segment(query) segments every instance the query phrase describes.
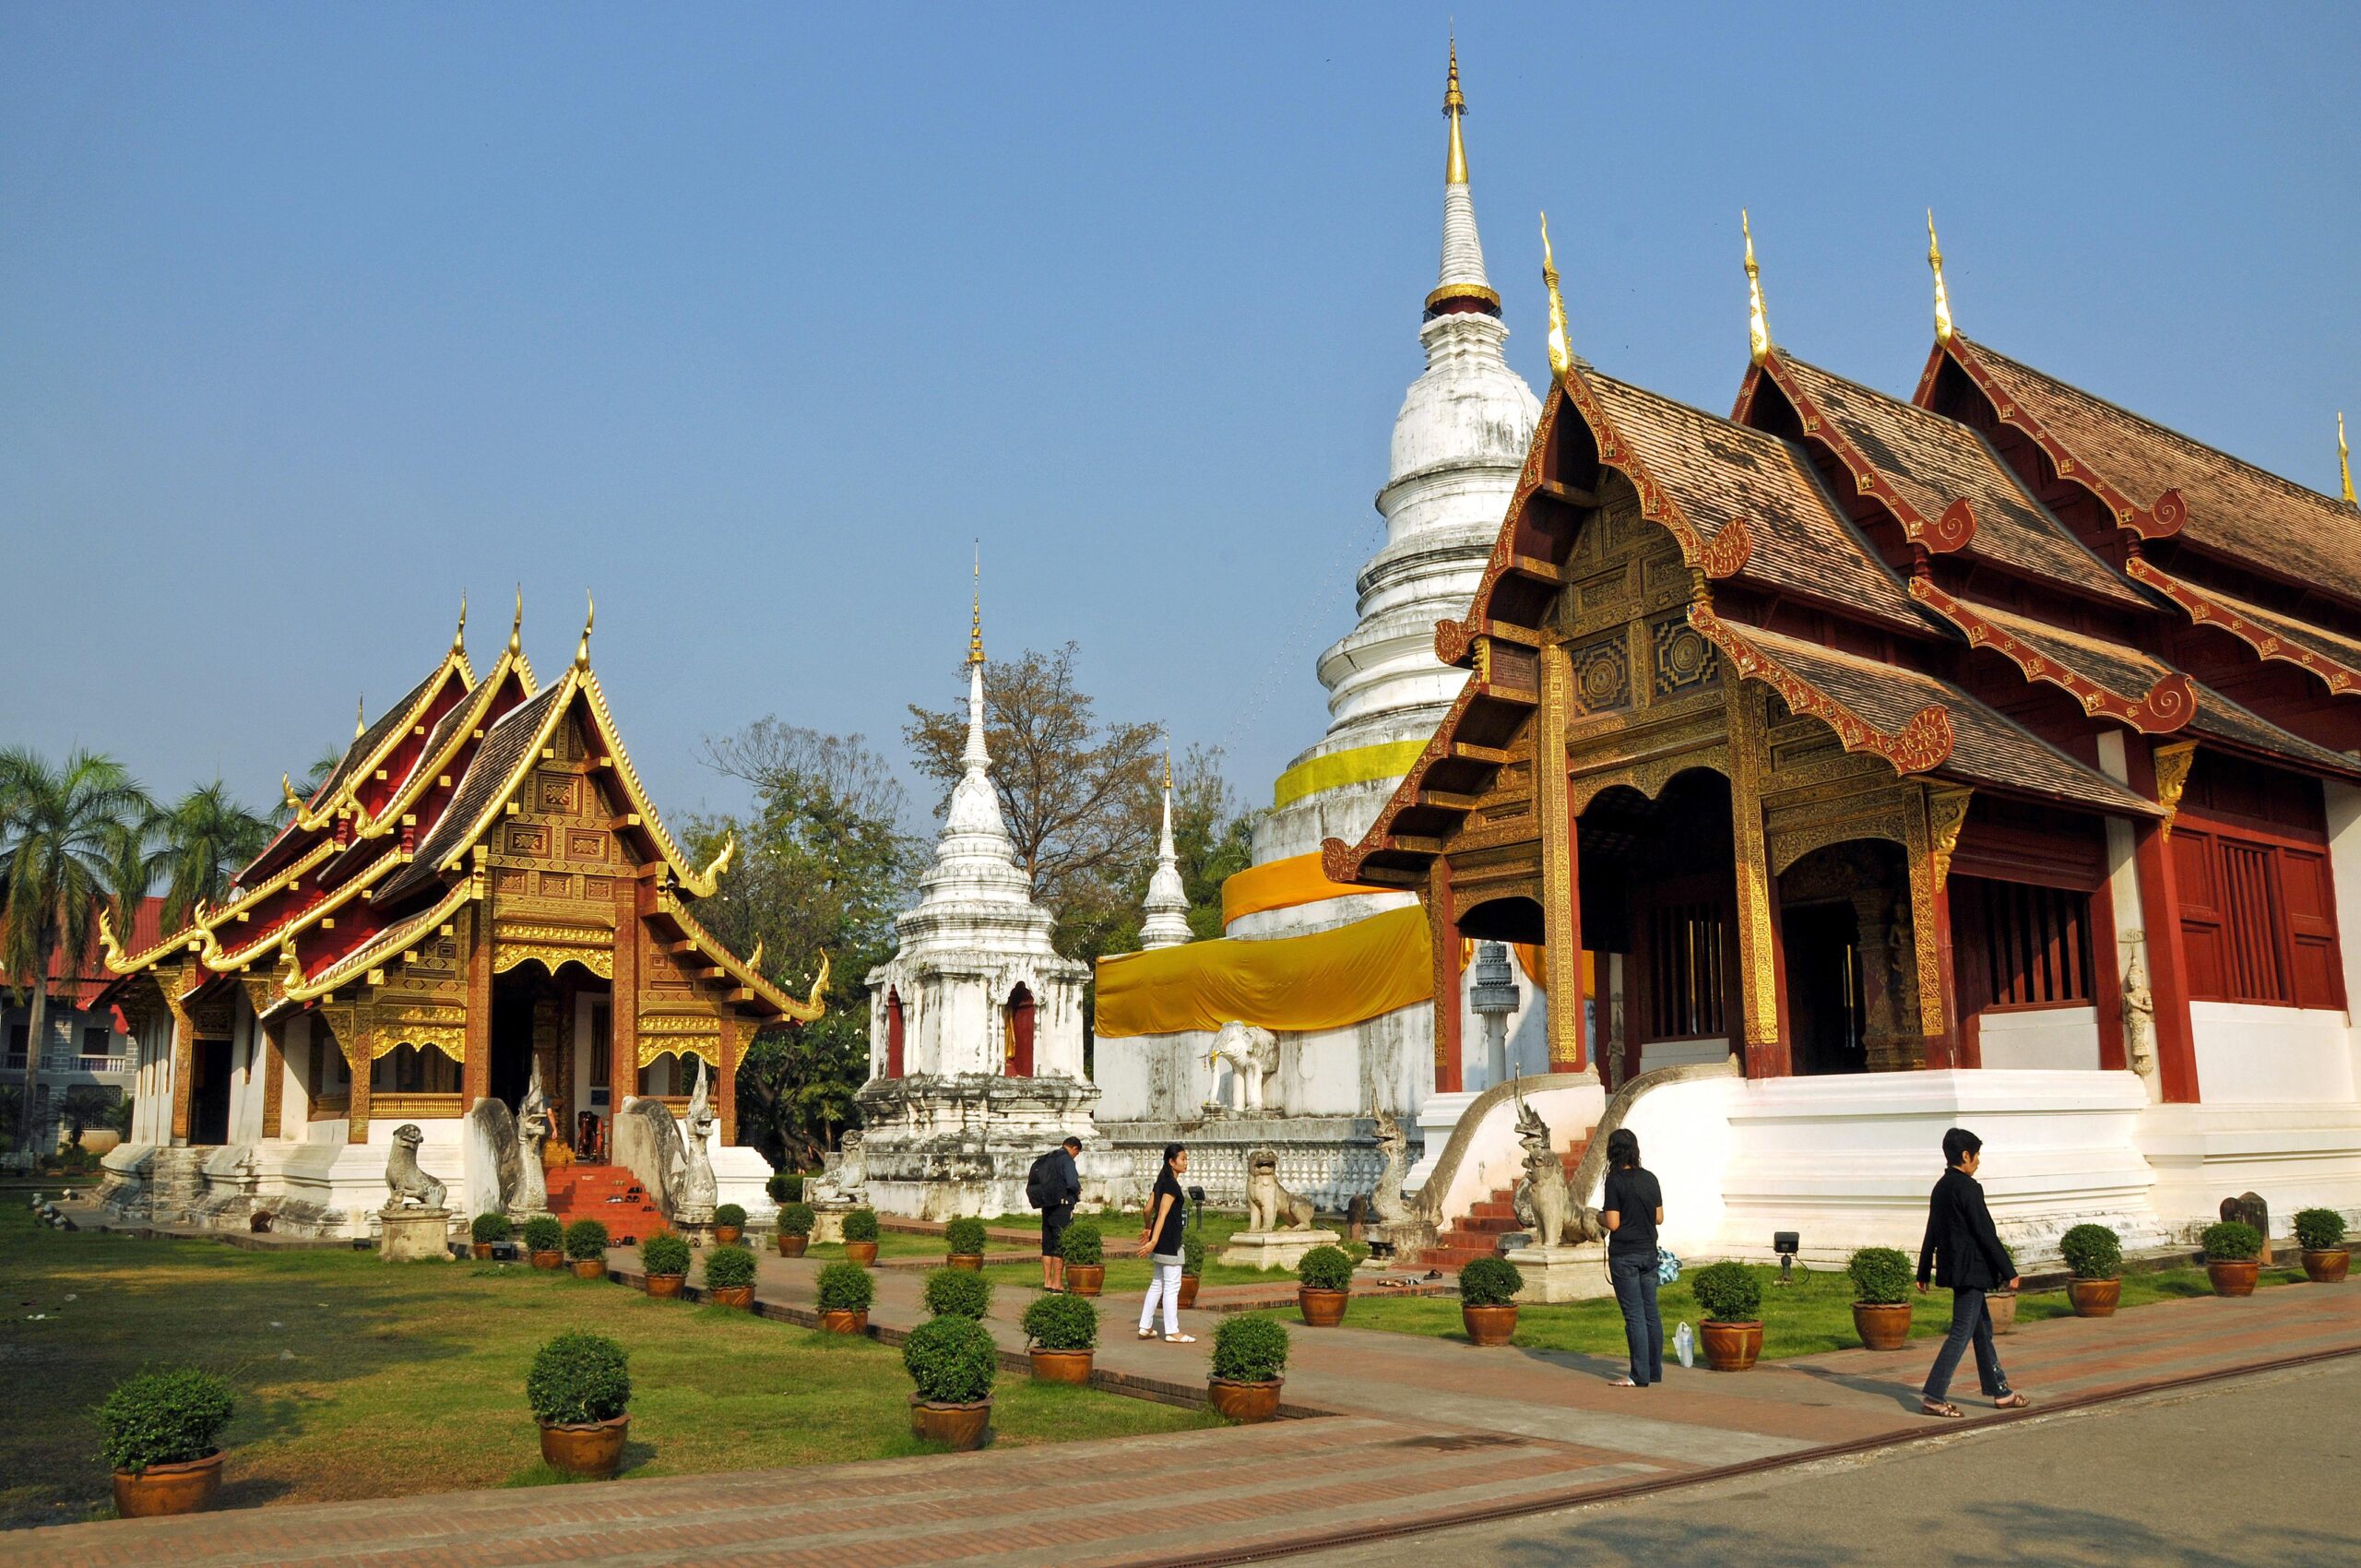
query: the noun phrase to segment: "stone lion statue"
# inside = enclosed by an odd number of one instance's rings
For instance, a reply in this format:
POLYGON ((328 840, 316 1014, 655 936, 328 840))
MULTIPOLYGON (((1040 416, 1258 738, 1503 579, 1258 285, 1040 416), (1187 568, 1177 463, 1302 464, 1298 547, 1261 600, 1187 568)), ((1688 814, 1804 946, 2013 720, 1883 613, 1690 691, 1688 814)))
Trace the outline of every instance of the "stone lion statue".
POLYGON ((438 1209, 445 1206, 445 1184, 424 1172, 418 1162, 418 1152, 423 1142, 422 1129, 413 1123, 406 1123, 395 1130, 386 1174, 389 1194, 387 1210, 409 1207, 438 1209))
POLYGON ((1277 1176, 1278 1157, 1275 1151, 1265 1148, 1252 1151, 1249 1158, 1249 1174, 1247 1182, 1248 1232, 1265 1232, 1286 1229, 1310 1229, 1314 1226, 1315 1209, 1311 1201, 1289 1192, 1280 1182, 1277 1176))
POLYGON ((1516 1134, 1524 1146, 1523 1176, 1513 1192, 1513 1207, 1516 1218, 1531 1233, 1536 1246, 1552 1246, 1604 1240, 1605 1231, 1596 1210, 1584 1207, 1575 1197, 1560 1156, 1553 1146, 1550 1130, 1532 1107, 1523 1102, 1519 1095, 1516 1134))

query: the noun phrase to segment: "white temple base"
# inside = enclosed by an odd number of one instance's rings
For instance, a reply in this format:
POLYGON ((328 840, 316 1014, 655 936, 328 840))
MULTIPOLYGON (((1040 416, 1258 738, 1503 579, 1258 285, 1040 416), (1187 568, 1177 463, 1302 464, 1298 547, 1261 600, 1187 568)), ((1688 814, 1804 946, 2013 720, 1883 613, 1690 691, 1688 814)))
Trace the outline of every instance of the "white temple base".
POLYGON ((1596 1242, 1575 1245, 1527 1246, 1505 1254, 1519 1271, 1525 1282, 1514 1297, 1519 1303, 1554 1303, 1595 1299, 1613 1294, 1604 1245, 1596 1242))
POLYGON ((1216 1260, 1222 1264, 1254 1267, 1264 1270, 1295 1268, 1306 1253, 1317 1246, 1336 1244, 1341 1238, 1334 1231, 1310 1229, 1235 1233, 1216 1260))
MULTIPOLYGON (((1009 1077, 979 1073, 873 1079, 857 1096, 864 1127, 860 1148, 865 1178, 860 1195, 880 1213, 931 1220, 1026 1212, 1026 1182, 1033 1161, 1072 1134, 1088 1146, 1096 1138, 1091 1111, 1098 1092, 1087 1080, 1055 1076, 1009 1077)), ((1092 1208, 1117 1197, 1094 1184, 1086 1160, 1083 1205, 1092 1208)))
POLYGON ((378 1251, 381 1259, 387 1262, 449 1261, 450 1212, 447 1208, 387 1210, 383 1214, 378 1251))

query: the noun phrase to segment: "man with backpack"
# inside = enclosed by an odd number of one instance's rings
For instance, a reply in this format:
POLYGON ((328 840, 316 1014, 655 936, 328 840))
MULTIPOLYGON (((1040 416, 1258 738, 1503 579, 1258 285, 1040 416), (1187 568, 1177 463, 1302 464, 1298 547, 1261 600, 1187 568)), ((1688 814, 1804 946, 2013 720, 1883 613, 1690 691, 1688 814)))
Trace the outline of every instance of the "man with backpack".
POLYGON ((1079 1138, 1069 1135, 1060 1146, 1038 1158, 1028 1171, 1027 1194, 1029 1204, 1042 1212, 1042 1237, 1043 1289, 1048 1291, 1063 1290, 1062 1233, 1074 1214, 1082 1191, 1076 1158, 1083 1146, 1079 1138))

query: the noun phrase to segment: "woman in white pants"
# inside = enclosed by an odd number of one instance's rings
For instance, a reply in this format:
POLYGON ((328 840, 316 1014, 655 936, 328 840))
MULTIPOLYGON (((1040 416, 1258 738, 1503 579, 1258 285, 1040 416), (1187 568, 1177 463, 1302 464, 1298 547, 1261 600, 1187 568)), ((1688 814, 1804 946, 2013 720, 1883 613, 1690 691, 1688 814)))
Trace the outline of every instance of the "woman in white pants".
POLYGON ((1163 1336, 1168 1343, 1194 1343, 1194 1336, 1179 1332, 1178 1307, 1184 1256, 1183 1242, 1187 1198, 1179 1179, 1187 1168, 1185 1146, 1175 1142, 1165 1146, 1162 1168, 1150 1200, 1147 1223, 1138 1245, 1137 1255, 1152 1260, 1152 1272, 1143 1305, 1138 1330, 1140 1339, 1155 1338, 1154 1320, 1160 1299, 1163 1311, 1163 1336))

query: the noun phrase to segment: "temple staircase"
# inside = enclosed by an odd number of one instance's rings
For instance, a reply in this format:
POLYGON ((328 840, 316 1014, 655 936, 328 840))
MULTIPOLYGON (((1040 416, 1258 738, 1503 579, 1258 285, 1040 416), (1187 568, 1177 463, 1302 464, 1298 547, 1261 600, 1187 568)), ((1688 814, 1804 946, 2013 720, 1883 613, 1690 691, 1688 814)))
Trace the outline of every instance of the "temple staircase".
MULTIPOLYGON (((1440 1232, 1437 1245, 1425 1249, 1419 1259, 1419 1267, 1453 1274, 1475 1258, 1497 1255, 1501 1236, 1525 1229, 1514 1215, 1513 1189, 1496 1189, 1489 1198, 1473 1204, 1469 1213, 1440 1232)), ((1587 1134, 1560 1156, 1571 1184, 1589 1144, 1587 1134)))
POLYGON ((606 1224, 613 1244, 631 1245, 667 1229, 664 1218, 634 1175, 623 1167, 577 1164, 546 1170, 545 1179, 551 1212, 564 1224, 587 1218, 606 1224))

